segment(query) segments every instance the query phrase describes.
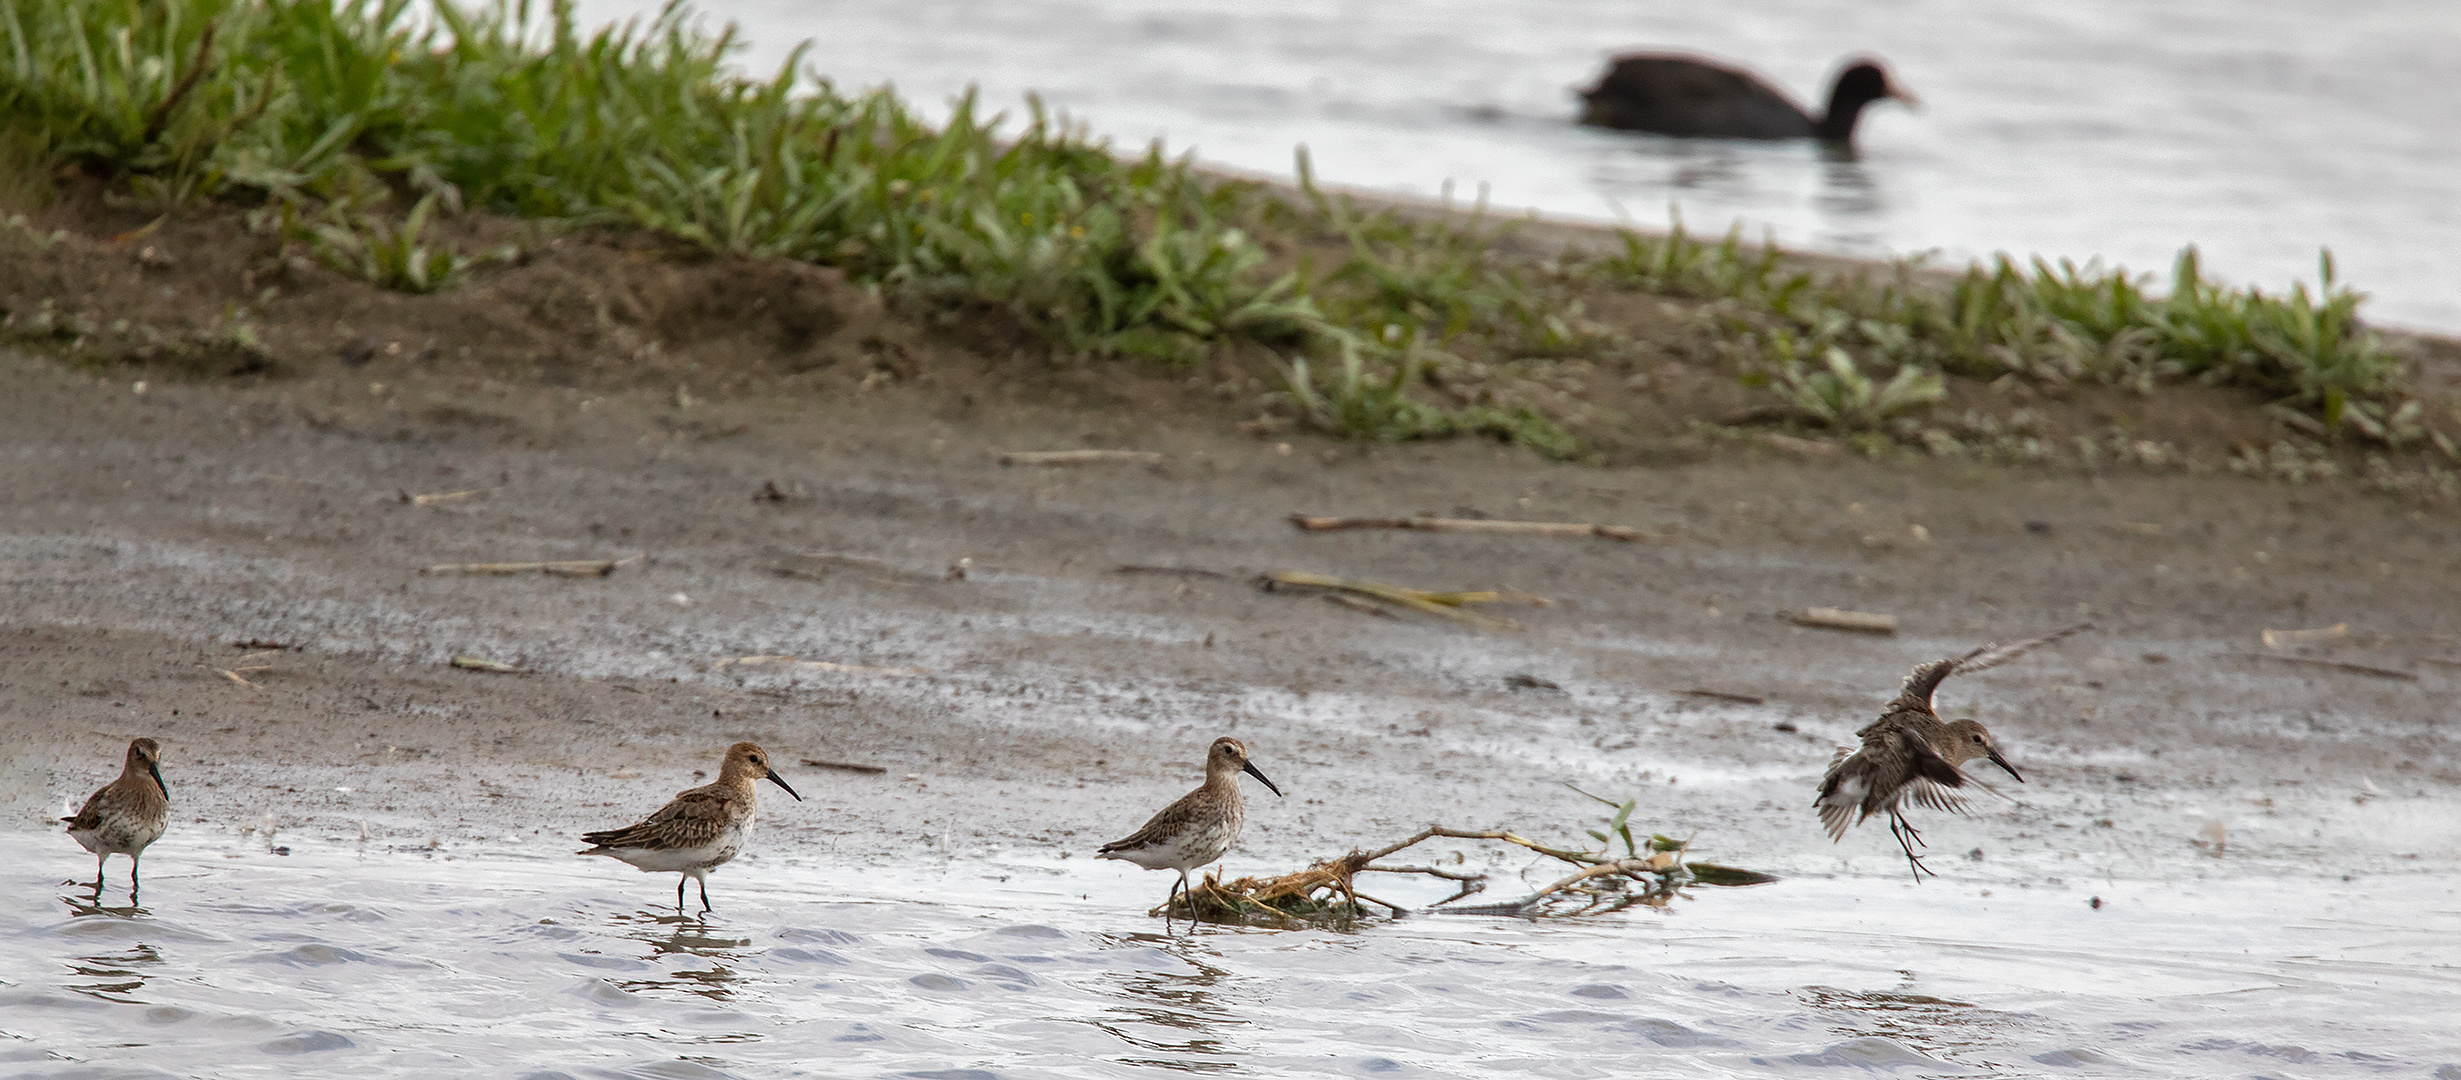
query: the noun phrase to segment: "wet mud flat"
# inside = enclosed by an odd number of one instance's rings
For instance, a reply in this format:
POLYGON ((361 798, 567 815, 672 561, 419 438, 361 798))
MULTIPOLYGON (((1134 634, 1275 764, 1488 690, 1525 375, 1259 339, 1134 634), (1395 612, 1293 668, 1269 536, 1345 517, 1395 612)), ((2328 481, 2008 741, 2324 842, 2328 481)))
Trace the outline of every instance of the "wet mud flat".
MULTIPOLYGON (((1667 988, 1664 957, 1719 949, 1712 913, 1759 911, 1756 932, 1886 899, 1884 917, 1838 932, 1873 945, 1869 962, 1762 963, 1763 1023, 1824 993, 1992 1000, 2067 1024, 2081 986, 2145 974, 2097 951, 2057 986, 1981 960, 2013 926, 2091 929, 2133 905, 2162 911, 2184 951, 2251 950, 2274 988, 2317 944, 2406 980, 2461 963, 2456 947, 2388 932, 2384 959, 2350 936, 2444 919, 2461 846, 2450 700, 2461 656, 2451 515, 2333 486, 2298 488, 2228 477, 1999 471, 1927 462, 1748 460, 1669 468, 1567 468, 1477 441, 1379 448, 1240 434, 1216 419, 986 398, 957 411, 940 388, 893 385, 793 400, 341 372, 266 382, 133 385, 9 356, 0 419, 0 763, 24 950, 10 959, 9 991, 91 1000, 61 935, 227 938, 192 958, 262 949, 260 919, 326 902, 363 878, 443 912, 489 903, 505 935, 548 916, 658 956, 637 934, 671 886, 607 862, 566 859, 574 835, 646 812, 746 737, 768 746, 810 801, 767 800, 757 858, 713 875, 713 897, 757 911, 716 949, 767 972, 797 932, 834 928, 798 905, 861 902, 927 953, 1006 926, 1057 925, 1085 956, 1117 947, 1184 975, 1202 967, 1142 937, 1166 881, 1086 857, 1193 783, 1206 741, 1236 733, 1291 797, 1255 803, 1234 873, 1277 871, 1438 822, 1575 838, 1598 814, 1565 784, 1643 800, 1634 821, 1788 882, 1577 929, 1419 920, 1354 936, 1222 934, 1230 984, 1303 954, 1329 1007, 1379 966, 1460 947, 1545 983, 1519 1018, 1588 1009, 1556 968, 1613 945, 1667 988), (1916 663, 2087 618, 2099 631, 1942 690, 1943 711, 1988 722, 2029 780, 1974 818, 1923 821, 1944 879, 1915 889, 1880 828, 1829 845, 1807 806, 1820 768, 1916 663), (92 863, 43 822, 101 782, 128 737, 163 740, 175 830, 149 863, 146 915, 77 915, 54 896, 92 863), (1434 589, 1513 588, 1552 598, 1504 633, 1370 614, 1251 584, 1265 570, 1304 570, 1434 589), (1591 521, 1639 528, 1650 541, 1293 530, 1292 513, 1591 521), (1003 468, 1001 452, 1104 447, 1159 451, 1161 464, 1003 468), (564 560, 621 561, 606 577, 421 573, 426 566, 564 560), (1788 616, 1813 605, 1894 613, 1894 637, 1799 628, 1788 616), (2263 656, 2262 630, 2348 626, 2344 635, 2273 652, 2408 673, 2412 678, 2263 656), (465 896, 419 867, 460 851, 483 887, 465 896), (1898 969, 1954 973, 1973 994, 1903 989, 1898 969), (877 775, 802 765, 804 758, 880 766, 877 775), (452 666, 465 655, 520 668, 509 674, 452 666)), ((2109 1030, 2058 1039, 1968 1038, 1945 1005, 1879 1008, 1891 1027, 1824 1022, 1820 1038, 1723 1036, 1742 1057, 1898 1054, 1855 1030, 1959 1070, 2070 1052, 2085 1070, 2208 1072, 2180 1046, 2259 1070, 2281 1054, 2369 1054, 2440 1067, 2389 1019, 2363 1036, 2261 1040, 2218 1015, 2204 982, 2164 1000, 2165 1052, 2134 1057, 2109 1030)), ((895 1065, 1032 1075, 1033 1018, 1011 1042, 917 1051, 895 1065)), ((1389 1048, 1357 1054, 1436 1072, 1457 1055, 1419 1005, 1393 1007, 1389 1048)), ((792 1076, 781 1056, 635 1048, 591 1068, 708 1059, 711 1071, 792 1076)), ((368 1014, 308 1022, 304 1000, 250 1047, 310 1030, 384 1046, 368 1014)), ((1218 1022, 1304 1044, 1309 1028, 1239 1005, 1218 1022)), ((1129 1051, 1056 1039, 1094 1075, 1138 1069, 1129 1051)), ((92 1062, 99 1042, 9 1024, 18 1041, 92 1062)), ((403 939, 448 947, 454 920, 409 913, 403 939)), ((2358 1014, 2389 1018, 2435 998, 2396 987, 2358 1014)), ((1671 1005, 1612 1017, 1707 1029, 1671 1005)), ((1563 1050, 1533 1039, 1520 1068, 1563 1050)))

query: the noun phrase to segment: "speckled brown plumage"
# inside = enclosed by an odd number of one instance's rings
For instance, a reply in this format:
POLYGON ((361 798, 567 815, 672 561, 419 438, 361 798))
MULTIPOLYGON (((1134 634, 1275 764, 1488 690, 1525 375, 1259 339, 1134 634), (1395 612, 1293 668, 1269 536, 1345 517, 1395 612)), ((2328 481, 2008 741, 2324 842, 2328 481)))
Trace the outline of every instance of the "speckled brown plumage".
POLYGON ((1252 775, 1280 797, 1280 789, 1250 762, 1245 745, 1235 738, 1221 737, 1208 748, 1205 783, 1164 808, 1130 836, 1101 846, 1097 856, 1131 862, 1146 869, 1172 869, 1180 873, 1165 904, 1167 933, 1169 906, 1187 885, 1188 871, 1221 859, 1236 842, 1244 824, 1244 799, 1238 778, 1242 772, 1252 775))
POLYGON ((159 769, 160 749, 154 739, 138 738, 129 743, 121 775, 91 795, 76 815, 61 819, 69 836, 97 857, 96 894, 102 889, 104 864, 110 854, 126 854, 131 858, 130 893, 133 902, 139 888, 139 865, 144 849, 163 835, 167 828, 169 800, 159 769))
POLYGON ((1939 685, 1951 675, 1986 670, 2090 627, 2079 625, 2025 641, 1989 644, 1966 654, 1917 666, 1905 679, 1900 693, 1877 720, 1859 730, 1860 749, 1840 749, 1822 780, 1814 806, 1833 841, 1840 840, 1849 826, 1885 812, 1917 879, 1930 872, 1914 849, 1924 842, 1899 811, 1906 803, 1943 812, 1964 813, 1969 807, 1962 789, 1972 786, 1990 790, 1960 768, 1975 758, 1986 758, 2023 783, 2022 775, 2003 757, 1995 739, 1983 725, 1969 718, 1944 723, 1934 710, 1933 697, 1939 685))
POLYGON ((677 909, 683 910, 686 881, 699 881, 704 912, 711 910, 706 891, 705 873, 735 858, 749 842, 757 817, 756 783, 765 778, 800 800, 800 795, 770 768, 768 756, 758 745, 744 741, 728 748, 717 781, 681 792, 656 812, 629 826, 584 834, 583 839, 594 846, 579 854, 604 855, 622 860, 645 872, 679 872, 677 909))

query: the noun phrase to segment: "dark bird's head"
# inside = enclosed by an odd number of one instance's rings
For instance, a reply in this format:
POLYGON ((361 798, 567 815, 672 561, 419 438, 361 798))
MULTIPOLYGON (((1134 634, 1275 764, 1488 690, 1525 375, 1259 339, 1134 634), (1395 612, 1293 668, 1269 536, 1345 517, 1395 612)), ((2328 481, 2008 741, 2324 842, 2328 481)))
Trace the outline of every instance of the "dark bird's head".
POLYGON ((1825 141, 1837 143, 1850 143, 1861 112, 1866 105, 1882 100, 1895 100, 1911 108, 1919 108, 1919 99, 1894 81, 1884 66, 1877 59, 1861 58, 1850 62, 1836 77, 1825 114, 1817 120, 1818 137, 1825 141))
POLYGON ((1247 749, 1241 741, 1230 737, 1220 737, 1209 748, 1207 763, 1207 773, 1209 781, 1218 776, 1234 783, 1236 775, 1242 772, 1255 777, 1278 796, 1284 795, 1279 788, 1250 761, 1247 749))
POLYGON ((1995 739, 1983 725, 1973 719, 1961 719, 1947 724, 1950 742, 1943 755, 1951 764, 1959 765, 1977 758, 1985 758, 2005 771, 2020 782, 2024 782, 2023 777, 2003 756, 1995 739))
POLYGON ((757 743, 741 742, 730 747, 722 766, 719 783, 751 782, 766 779, 776 784, 801 802, 800 794, 772 769, 769 756, 757 743))

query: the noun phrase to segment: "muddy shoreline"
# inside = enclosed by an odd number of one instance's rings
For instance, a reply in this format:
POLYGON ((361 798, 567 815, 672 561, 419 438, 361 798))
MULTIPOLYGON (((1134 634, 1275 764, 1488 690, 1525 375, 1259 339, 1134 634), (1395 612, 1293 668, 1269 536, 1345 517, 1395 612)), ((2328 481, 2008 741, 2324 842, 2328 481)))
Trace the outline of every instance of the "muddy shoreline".
POLYGON ((771 802, 765 844, 816 844, 849 861, 982 843, 1087 852, 1190 784, 1205 740, 1238 733, 1292 798, 1254 808, 1246 858, 1284 864, 1402 835, 1430 821, 1577 834, 1595 815, 1564 783, 1646 797, 1651 828, 1698 835, 1716 859, 1788 873, 1898 874, 1879 831, 1830 846, 1804 804, 1831 747, 1867 718, 1912 663, 2088 617, 2102 632, 1943 691, 1943 702, 1995 725, 2030 782, 1979 819, 1938 824, 1962 877, 2039 881, 2077 872, 2150 877, 2304 867, 2450 868, 2461 773, 2446 710, 2460 652, 2449 515, 2349 489, 2158 474, 2079 477, 1923 461, 1753 460, 1658 468, 1575 468, 1483 442, 1367 446, 1048 401, 957 409, 932 383, 700 399, 393 370, 381 387, 346 369, 272 381, 132 385, 12 354, 0 416, 0 650, 8 819, 29 829, 97 783, 131 734, 164 740, 179 829, 279 829, 392 843, 566 835, 653 807, 737 738, 763 741, 781 758, 878 763, 885 776, 794 768, 809 803, 771 802), (1436 588, 1514 587, 1556 599, 1511 634, 1379 618, 1249 584, 1266 569, 1313 570, 1436 588), (1298 534, 1291 513, 1468 514, 1629 524, 1667 537, 1649 544, 1403 533, 1298 534), (2337 657, 2414 671, 2415 682, 2249 658, 2263 629, 2344 624, 2337 657), (607 579, 421 575, 437 562, 636 557, 607 579), (1090 445, 1159 450, 1163 465, 1056 470, 1000 467, 999 452, 1090 445), (1796 628, 1784 616, 1809 605, 1891 611, 1904 629, 1883 639, 1796 628), (463 653, 519 664, 521 676, 450 668, 463 653), (2196 847, 2211 820, 2231 830, 2227 861, 2196 847), (1206 568, 1222 578, 1113 572, 1129 564, 1206 568), (720 665, 747 656, 788 656, 832 666, 720 665), (1687 694, 1702 687, 1764 697, 1757 707, 1687 694), (1563 693, 1508 689, 1515 672, 1556 682, 1563 693), (881 561, 814 567, 810 551, 881 561), (425 506, 403 494, 480 493, 425 506))

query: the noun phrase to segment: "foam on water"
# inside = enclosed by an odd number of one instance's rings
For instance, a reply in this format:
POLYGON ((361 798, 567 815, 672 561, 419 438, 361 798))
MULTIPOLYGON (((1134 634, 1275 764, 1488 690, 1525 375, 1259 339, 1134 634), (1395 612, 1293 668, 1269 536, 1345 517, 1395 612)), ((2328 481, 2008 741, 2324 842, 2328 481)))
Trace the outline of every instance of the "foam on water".
POLYGON ((471 844, 414 853, 295 841, 286 858, 223 834, 174 833, 151 852, 145 908, 92 907, 65 878, 87 864, 55 834, 0 833, 0 1063, 21 1076, 513 1075, 518 1076, 1105 1076, 1218 1071, 1264 1075, 1833 1076, 1841 1068, 1898 1074, 2212 1075, 2293 1068, 2302 1076, 2425 1074, 2459 1059, 2448 1036, 2449 968, 2461 958, 2461 909, 2451 875, 2106 885, 2095 909, 2084 890, 1804 879, 1748 890, 1708 890, 1673 911, 1561 923, 1430 915, 1349 933, 1212 930, 1166 938, 1143 913, 1165 880, 1121 865, 1000 852, 851 868, 789 850, 752 855, 716 875, 716 916, 686 920, 657 908, 667 882, 601 862, 471 844))

